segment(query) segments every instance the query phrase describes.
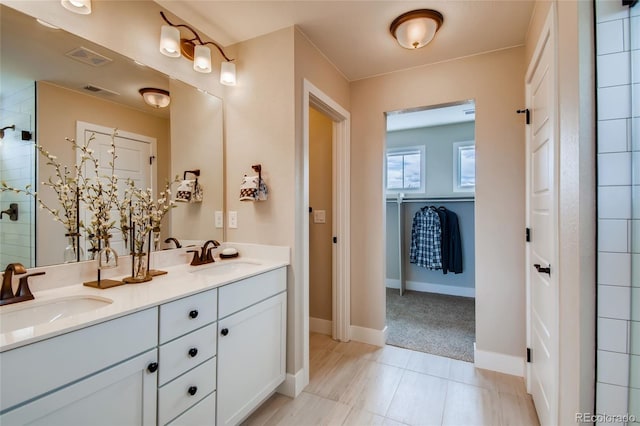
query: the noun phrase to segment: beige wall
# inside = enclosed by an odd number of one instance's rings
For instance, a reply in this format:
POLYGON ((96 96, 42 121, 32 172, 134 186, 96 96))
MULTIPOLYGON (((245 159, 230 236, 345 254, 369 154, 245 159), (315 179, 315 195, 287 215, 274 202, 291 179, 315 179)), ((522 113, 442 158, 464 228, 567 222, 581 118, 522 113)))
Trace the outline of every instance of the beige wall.
MULTIPOLYGON (((224 172, 223 167, 223 128, 222 123, 223 107, 220 99, 197 90, 187 84, 171 79, 170 84, 171 98, 171 177, 178 175, 182 180, 185 170, 200 170, 198 181, 203 187, 203 201, 199 203, 180 203, 170 213, 171 235, 179 239, 198 240, 223 239, 223 229, 215 228, 214 211, 223 209, 224 172)), ((193 179, 195 175, 189 174, 186 178, 193 179)), ((174 194, 177 186, 173 186, 174 194)))
POLYGON ((332 204, 332 153, 333 123, 331 119, 314 108, 310 108, 309 113, 309 202, 314 211, 321 210, 326 211, 326 224, 314 223, 313 213, 310 214, 309 241, 309 317, 332 321, 332 315, 332 204))
POLYGON ((384 261, 385 251, 384 231, 383 168, 385 128, 384 112, 470 99, 476 102, 476 334, 477 349, 522 357, 525 345, 525 296, 524 273, 524 129, 521 118, 514 112, 524 104, 524 48, 520 47, 395 73, 352 83, 351 102, 352 118, 351 211, 352 269, 352 325, 382 330, 385 324, 384 261))
MULTIPOLYGON (((76 164, 76 155, 66 137, 76 139, 76 121, 82 121, 156 138, 158 159, 157 168, 158 182, 163 183, 169 174, 169 159, 170 155, 169 138, 169 120, 111 102, 103 100, 66 89, 44 82, 38 82, 37 89, 36 113, 38 120, 36 137, 38 143, 57 157, 62 164, 76 164)), ((53 222, 49 213, 39 208, 37 218, 37 265, 48 265, 63 262, 63 250, 66 245, 65 232, 61 224, 53 222)), ((45 165, 42 155, 39 159, 38 182, 45 181, 52 171, 51 167, 45 165)), ((58 204, 53 191, 46 190, 41 193, 45 202, 50 206, 58 204)))

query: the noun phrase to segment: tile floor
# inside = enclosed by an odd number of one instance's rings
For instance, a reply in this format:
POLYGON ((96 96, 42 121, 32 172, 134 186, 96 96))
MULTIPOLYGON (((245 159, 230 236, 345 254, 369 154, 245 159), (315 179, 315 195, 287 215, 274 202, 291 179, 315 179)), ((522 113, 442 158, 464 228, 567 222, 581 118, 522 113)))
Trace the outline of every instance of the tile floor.
POLYGON ((391 346, 378 347, 356 342, 343 343, 334 341, 327 336, 311 333, 310 338, 310 383, 295 400, 276 393, 245 421, 244 426, 281 425, 301 426, 306 425, 486 425, 539 425, 531 397, 526 393, 523 378, 473 368, 473 364, 391 346))

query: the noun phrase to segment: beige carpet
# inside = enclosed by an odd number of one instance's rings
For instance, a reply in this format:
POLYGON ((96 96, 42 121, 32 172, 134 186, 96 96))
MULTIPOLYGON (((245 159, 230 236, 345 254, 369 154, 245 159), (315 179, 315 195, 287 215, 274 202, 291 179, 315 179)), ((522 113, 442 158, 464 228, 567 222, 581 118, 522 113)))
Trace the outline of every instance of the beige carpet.
POLYGON ((475 299, 471 298, 410 291, 406 291, 403 296, 399 296, 399 289, 387 289, 387 321, 388 331, 387 344, 470 362, 473 362, 473 344, 475 340, 475 299))

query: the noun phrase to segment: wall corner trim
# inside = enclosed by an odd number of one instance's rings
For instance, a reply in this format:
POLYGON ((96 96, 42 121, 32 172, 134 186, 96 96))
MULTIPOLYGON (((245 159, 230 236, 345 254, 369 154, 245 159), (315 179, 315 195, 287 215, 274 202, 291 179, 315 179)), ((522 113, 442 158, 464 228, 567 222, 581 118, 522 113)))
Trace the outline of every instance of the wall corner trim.
POLYGON ((525 369, 525 358, 493 352, 485 351, 477 349, 474 344, 474 352, 475 367, 485 369, 515 376, 524 377, 525 369))
POLYGON ((384 347, 386 343, 387 331, 387 325, 381 330, 372 329, 351 325, 351 340, 352 340, 377 346, 384 347))
POLYGON ((291 398, 296 398, 302 391, 306 385, 304 382, 304 369, 300 369, 297 373, 293 374, 289 373, 286 374, 285 379, 276 390, 276 392, 291 398))

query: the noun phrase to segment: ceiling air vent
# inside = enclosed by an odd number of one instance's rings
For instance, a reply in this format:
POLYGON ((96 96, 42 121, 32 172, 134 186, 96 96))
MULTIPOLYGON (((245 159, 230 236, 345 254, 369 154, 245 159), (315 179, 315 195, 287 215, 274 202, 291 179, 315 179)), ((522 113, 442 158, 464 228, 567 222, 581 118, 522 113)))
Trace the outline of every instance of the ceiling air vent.
POLYGON ((121 95, 119 93, 105 88, 90 84, 88 84, 82 88, 85 90, 97 94, 97 93, 107 95, 112 95, 117 96, 121 95))
POLYGON ((66 53, 66 57, 67 56, 73 59, 91 66, 98 67, 102 66, 109 63, 113 61, 112 59, 102 55, 87 48, 81 46, 66 53))

